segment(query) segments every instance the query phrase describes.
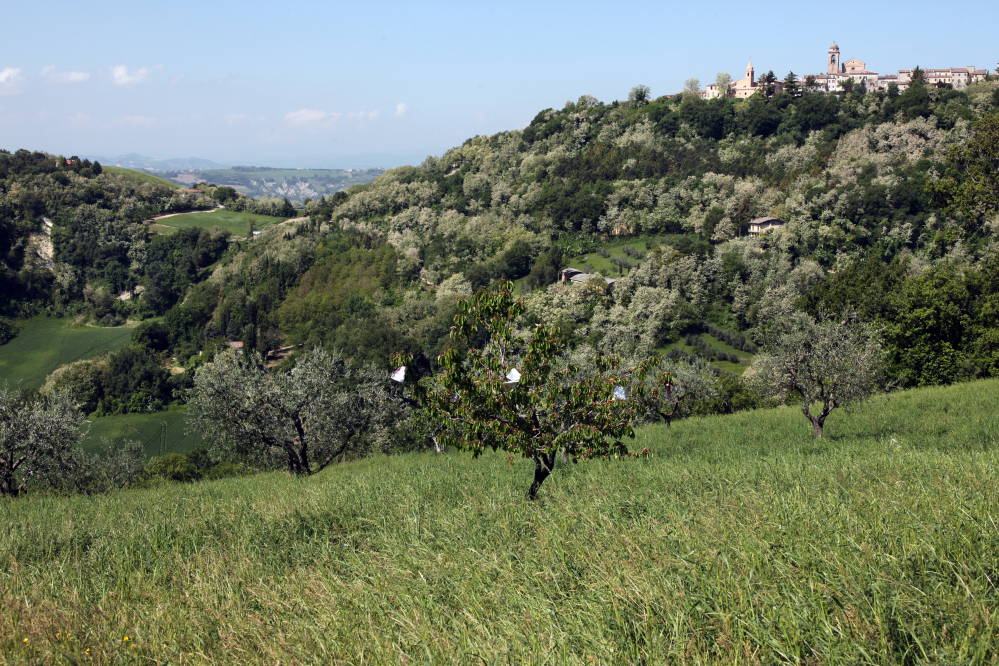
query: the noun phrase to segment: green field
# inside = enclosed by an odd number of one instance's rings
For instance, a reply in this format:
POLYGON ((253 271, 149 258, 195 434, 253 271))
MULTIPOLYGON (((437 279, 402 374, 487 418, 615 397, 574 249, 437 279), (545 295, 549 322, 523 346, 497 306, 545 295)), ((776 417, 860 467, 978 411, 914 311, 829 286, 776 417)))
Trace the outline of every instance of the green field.
POLYGON ((252 220, 254 225, 254 229, 259 231, 272 224, 285 221, 285 218, 231 211, 226 209, 218 209, 214 211, 188 213, 162 218, 151 225, 151 231, 158 233, 173 233, 177 230, 187 228, 198 227, 210 230, 216 228, 228 230, 235 236, 246 237, 248 230, 248 223, 252 220))
POLYGON ((139 183, 147 182, 155 184, 162 185, 175 189, 180 189, 182 186, 178 184, 142 171, 134 170, 121 167, 107 166, 102 166, 102 172, 122 176, 129 180, 139 183))
POLYGON ((64 364, 91 357, 100 352, 113 350, 131 341, 132 328, 125 326, 110 328, 102 328, 74 325, 70 320, 39 317, 19 323, 20 331, 17 337, 0 347, 0 385, 5 381, 12 390, 20 383, 20 388, 37 388, 42 386, 48 374, 64 364))
POLYGON ((476 460, 462 454, 381 456, 334 467, 306 481, 278 473, 90 497, 31 496, 2 502, 5 528, 0 534, 0 663, 409 664, 989 664, 999 661, 999 580, 999 515, 998 380, 906 392, 829 419, 826 439, 817 442, 797 408, 747 412, 643 429, 631 449, 651 448, 651 457, 583 462, 558 469, 533 503, 522 497, 533 473, 529 462, 494 453, 476 460))
POLYGON ((102 436, 112 440, 130 439, 141 442, 146 456, 159 456, 169 453, 183 453, 194 448, 203 441, 200 434, 184 435, 185 426, 184 411, 178 410, 152 413, 132 414, 91 419, 87 430, 88 436, 83 445, 84 450, 98 449, 102 444, 102 436))

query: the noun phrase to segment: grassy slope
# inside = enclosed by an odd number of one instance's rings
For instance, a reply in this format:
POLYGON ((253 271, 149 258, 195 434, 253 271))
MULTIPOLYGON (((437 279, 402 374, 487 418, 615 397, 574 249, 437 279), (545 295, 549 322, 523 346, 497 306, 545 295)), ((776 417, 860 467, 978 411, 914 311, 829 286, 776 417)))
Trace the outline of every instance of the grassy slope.
POLYGON ((183 186, 173 182, 142 171, 133 170, 121 167, 107 166, 102 166, 103 172, 122 176, 131 181, 140 183, 145 182, 168 186, 173 189, 179 189, 183 186))
POLYGON ((999 536, 993 520, 999 508, 999 451, 995 446, 999 380, 905 393, 850 414, 836 412, 827 425, 827 440, 815 442, 798 410, 786 409, 707 418, 643 430, 631 449, 651 447, 653 458, 592 461, 563 469, 547 482, 535 504, 522 499, 532 468, 523 459, 510 466, 505 456, 417 455, 375 458, 334 468, 303 482, 278 473, 195 485, 177 485, 94 498, 33 496, 3 501, 6 529, 0 533, 0 662, 51 663, 64 652, 81 663, 184 663, 764 663, 990 663, 997 659, 995 566, 999 536))
POLYGON ((5 380, 12 389, 21 381, 20 388, 38 388, 44 383, 46 376, 63 364, 90 357, 101 351, 113 350, 129 342, 132 332, 130 327, 104 328, 76 326, 66 319, 44 318, 35 318, 19 324, 21 331, 15 339, 0 347, 0 384, 5 380))
POLYGON ((229 230, 235 236, 247 237, 248 223, 252 218, 255 230, 260 230, 269 225, 283 221, 287 218, 277 217, 219 209, 211 212, 199 212, 176 215, 159 220, 150 227, 152 231, 160 233, 172 233, 179 229, 195 227, 199 227, 211 230, 216 227, 229 230))
POLYGON ((146 456, 159 456, 168 453, 183 453, 196 447, 203 440, 199 433, 185 434, 184 411, 164 411, 148 414, 132 414, 92 419, 89 425, 87 438, 82 447, 88 451, 101 447, 101 437, 106 437, 112 440, 129 439, 142 442, 146 456))

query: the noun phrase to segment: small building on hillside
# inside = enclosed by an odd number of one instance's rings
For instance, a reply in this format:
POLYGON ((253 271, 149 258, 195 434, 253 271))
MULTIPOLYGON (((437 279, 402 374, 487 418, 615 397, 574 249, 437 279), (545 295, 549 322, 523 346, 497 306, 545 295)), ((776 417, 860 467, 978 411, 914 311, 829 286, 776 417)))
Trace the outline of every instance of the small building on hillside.
POLYGON ((762 217, 751 220, 749 224, 749 237, 756 237, 780 227, 784 226, 784 222, 778 219, 770 217, 762 217))
MULTIPOLYGON (((560 282, 569 282, 581 284, 586 284, 595 275, 585 273, 577 269, 571 268, 566 268, 561 271, 560 282)), ((616 281, 615 279, 606 278, 600 277, 607 283, 608 289, 612 288, 616 281)))

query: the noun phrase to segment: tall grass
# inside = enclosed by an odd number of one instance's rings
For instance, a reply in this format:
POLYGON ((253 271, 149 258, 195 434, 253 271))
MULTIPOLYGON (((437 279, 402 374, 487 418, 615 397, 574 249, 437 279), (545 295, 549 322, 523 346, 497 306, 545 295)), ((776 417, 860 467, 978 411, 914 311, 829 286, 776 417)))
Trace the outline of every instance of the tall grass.
POLYGON ((784 664, 996 663, 999 541, 996 430, 999 381, 913 391, 829 418, 826 440, 814 441, 800 411, 785 409, 692 420, 643 430, 632 449, 651 448, 651 458, 592 461, 564 467, 543 486, 537 503, 523 499, 532 472, 527 462, 502 456, 412 455, 371 459, 336 467, 304 482, 279 474, 158 488, 95 498, 34 496, 0 503, 0 660, 4 663, 80 663, 273 663, 784 664))

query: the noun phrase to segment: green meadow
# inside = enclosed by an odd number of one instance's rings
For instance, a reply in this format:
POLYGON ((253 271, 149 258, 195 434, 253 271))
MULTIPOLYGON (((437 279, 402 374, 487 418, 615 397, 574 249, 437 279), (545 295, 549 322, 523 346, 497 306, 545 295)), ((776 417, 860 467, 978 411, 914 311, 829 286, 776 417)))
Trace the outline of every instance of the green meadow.
POLYGON ((100 352, 114 350, 131 341, 132 328, 125 326, 110 328, 104 328, 75 325, 68 319, 38 317, 18 323, 21 332, 14 339, 0 346, 0 385, 5 381, 10 388, 40 388, 49 374, 64 364, 91 357, 100 352))
POLYGON ((198 212, 175 215, 158 220, 150 225, 150 230, 156 233, 172 234, 180 229, 196 227, 212 230, 216 228, 228 230, 235 236, 248 237, 249 224, 252 220, 254 230, 258 231, 272 224, 285 221, 285 218, 233 211, 225 209, 219 209, 209 212, 198 212))
POLYGON ((143 444, 143 448, 147 457, 160 456, 170 453, 183 453, 194 448, 203 441, 199 433, 185 434, 185 422, 183 409, 150 413, 140 413, 91 419, 86 427, 87 437, 83 444, 83 449, 92 451, 101 448, 103 437, 112 441, 125 440, 134 440, 143 444))
POLYGON ((5 528, 0 535, 0 662, 103 664, 992 664, 999 660, 999 580, 999 450, 996 445, 999 380, 905 392, 829 418, 825 440, 814 441, 800 410, 789 408, 704 418, 642 429, 630 450, 650 449, 648 457, 601 459, 561 467, 543 486, 537 502, 524 500, 532 465, 506 455, 416 454, 371 458, 334 467, 302 481, 280 473, 152 488, 96 497, 31 496, 0 501, 5 528))
POLYGON ((102 166, 102 172, 121 176, 129 180, 140 184, 146 182, 169 187, 173 189, 180 189, 182 186, 178 184, 142 171, 134 170, 121 167, 107 166, 102 166))

